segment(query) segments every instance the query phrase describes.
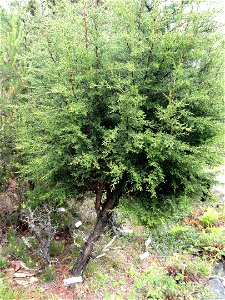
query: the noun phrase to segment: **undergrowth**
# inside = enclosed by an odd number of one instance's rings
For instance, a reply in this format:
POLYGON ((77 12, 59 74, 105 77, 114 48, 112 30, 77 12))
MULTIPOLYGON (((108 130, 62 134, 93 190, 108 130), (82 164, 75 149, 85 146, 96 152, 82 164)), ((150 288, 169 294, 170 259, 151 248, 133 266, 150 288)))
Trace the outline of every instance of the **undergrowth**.
MULTIPOLYGON (((123 225, 133 229, 133 233, 124 234, 116 238, 109 251, 104 253, 102 257, 95 259, 91 259, 83 276, 85 282, 79 288, 77 299, 85 299, 91 295, 96 299, 126 299, 130 300, 143 299, 164 300, 193 299, 201 299, 207 296, 209 292, 206 286, 206 279, 210 274, 212 266, 218 261, 225 259, 224 209, 215 204, 198 202, 193 207, 190 202, 184 201, 177 208, 173 207, 174 215, 166 219, 167 211, 162 213, 161 220, 159 216, 159 210, 151 215, 151 220, 142 223, 140 219, 133 219, 133 214, 126 212, 121 208, 118 212, 119 218, 123 225), (148 251, 150 256, 140 261, 140 254, 148 251), (145 243, 149 237, 150 243, 146 248, 145 243)), ((62 289, 62 279, 71 276, 69 273, 75 258, 79 253, 79 248, 75 247, 70 248, 70 244, 66 238, 61 237, 52 241, 49 252, 54 259, 53 265, 43 268, 43 264, 37 256, 31 255, 14 228, 10 227, 7 234, 7 242, 0 254, 0 268, 3 272, 13 258, 20 260, 30 267, 41 267, 42 271, 39 276, 39 286, 43 283, 49 285, 53 284, 58 288, 62 289)), ((13 289, 8 285, 3 276, 0 283, 0 299, 27 299, 31 296, 35 299, 45 299, 36 295, 35 291, 25 296, 21 289, 13 289)), ((105 232, 101 242, 96 246, 95 257, 102 253, 104 246, 112 240, 110 232, 105 232)), ((26 237, 33 247, 38 248, 32 237, 26 237)), ((78 288, 76 285, 74 292, 78 288)))

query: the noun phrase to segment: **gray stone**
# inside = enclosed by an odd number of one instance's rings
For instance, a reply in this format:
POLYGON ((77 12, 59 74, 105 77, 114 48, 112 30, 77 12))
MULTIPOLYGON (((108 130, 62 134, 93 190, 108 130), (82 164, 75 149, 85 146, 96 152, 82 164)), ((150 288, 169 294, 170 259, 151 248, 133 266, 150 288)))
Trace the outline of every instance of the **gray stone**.
POLYGON ((220 262, 221 263, 216 264, 212 269, 212 274, 217 275, 215 276, 225 277, 225 268, 224 264, 220 262))
POLYGON ((222 296, 222 299, 225 299, 225 289, 220 280, 221 279, 215 278, 209 280, 209 287, 210 287, 212 292, 216 294, 215 296, 217 296, 221 298, 222 296))

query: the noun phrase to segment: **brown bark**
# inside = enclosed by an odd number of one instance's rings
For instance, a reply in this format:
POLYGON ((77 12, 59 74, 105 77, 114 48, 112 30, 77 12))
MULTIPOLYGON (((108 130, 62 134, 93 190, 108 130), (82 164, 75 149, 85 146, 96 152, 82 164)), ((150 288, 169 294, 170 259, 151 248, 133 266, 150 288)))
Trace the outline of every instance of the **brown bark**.
POLYGON ((97 191, 96 193, 95 208, 97 215, 98 216, 100 214, 102 201, 103 190, 104 188, 104 183, 100 182, 98 185, 97 191))
POLYGON ((73 76, 72 71, 69 71, 69 79, 71 86, 74 97, 77 98, 77 97, 74 85, 73 80, 73 76))
POLYGON ((74 265, 72 270, 72 274, 75 276, 79 276, 82 274, 91 258, 95 243, 98 241, 102 234, 104 229, 108 224, 108 221, 112 213, 112 210, 118 202, 115 198, 111 190, 107 191, 106 199, 102 206, 102 209, 97 218, 97 220, 93 231, 90 235, 85 243, 77 260, 74 265))
POLYGON ((99 0, 95 0, 95 6, 94 4, 95 9, 96 9, 99 3, 99 0))

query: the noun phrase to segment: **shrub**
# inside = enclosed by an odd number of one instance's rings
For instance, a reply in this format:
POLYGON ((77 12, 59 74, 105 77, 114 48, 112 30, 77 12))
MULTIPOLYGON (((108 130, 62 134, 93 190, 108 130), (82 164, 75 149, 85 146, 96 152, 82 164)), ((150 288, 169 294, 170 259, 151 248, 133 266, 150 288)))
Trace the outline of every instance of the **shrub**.
POLYGON ((214 223, 217 223, 219 219, 219 215, 217 211, 211 207, 208 207, 206 212, 202 215, 204 216, 199 217, 200 222, 202 223, 204 227, 210 227, 212 226, 216 224, 214 223))

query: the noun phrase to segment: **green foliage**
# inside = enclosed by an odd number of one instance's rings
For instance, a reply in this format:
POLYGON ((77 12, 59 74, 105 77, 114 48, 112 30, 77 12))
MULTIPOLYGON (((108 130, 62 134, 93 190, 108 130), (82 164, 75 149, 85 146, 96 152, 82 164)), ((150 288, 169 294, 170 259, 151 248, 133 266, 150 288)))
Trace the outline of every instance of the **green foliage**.
POLYGON ((17 290, 15 290, 10 286, 8 284, 4 283, 2 279, 0 277, 0 294, 1 299, 7 300, 20 299, 22 300, 26 298, 23 297, 23 293, 17 290))
POLYGON ((8 182, 8 178, 15 169, 14 165, 17 159, 15 152, 16 121, 17 119, 17 101, 16 94, 19 90, 21 88, 22 82, 21 74, 18 62, 18 56, 21 52, 23 36, 20 14, 18 13, 10 13, 1 8, 0 9, 0 41, 1 45, 0 52, 0 192, 6 188, 8 182))
POLYGON ((207 227, 211 227, 217 223, 219 219, 219 214, 216 210, 211 207, 208 207, 207 210, 199 219, 204 226, 207 227))
POLYGON ((25 245, 22 241, 18 241, 18 238, 16 237, 16 233, 14 229, 12 228, 8 230, 7 235, 7 245, 4 247, 3 252, 4 256, 11 255, 16 259, 18 259, 22 261, 29 267, 34 267, 35 265, 31 258, 27 252, 27 249, 25 245))
POLYGON ((41 279, 46 282, 53 281, 54 281, 56 277, 56 273, 55 269, 53 265, 49 265, 51 266, 46 267, 44 271, 43 271, 41 275, 41 279))
MULTIPOLYGON (((198 0, 182 1, 151 1, 151 7, 143 0, 119 0, 97 1, 94 7, 90 1, 77 0, 74 4, 67 0, 51 2, 45 1, 40 5, 35 1, 30 1, 27 7, 19 9, 13 13, 1 10, 1 16, 10 21, 2 23, 1 39, 5 45, 0 52, 1 92, 1 110, 0 153, 4 168, 0 171, 7 180, 7 173, 15 169, 24 183, 26 202, 24 206, 36 207, 44 202, 51 202, 55 208, 64 205, 68 198, 73 199, 75 194, 98 193, 103 185, 103 195, 112 193, 115 206, 123 196, 126 214, 131 210, 137 215, 137 221, 146 224, 150 227, 161 223, 161 233, 157 227, 152 233, 153 239, 163 253, 168 244, 170 251, 175 248, 183 252, 199 238, 199 232, 190 226, 163 224, 166 218, 178 209, 180 203, 186 205, 188 197, 203 194, 214 174, 204 171, 217 165, 221 159, 221 136, 223 129, 223 39, 213 11, 202 10, 198 0)), ((182 287, 177 287, 175 278, 161 274, 164 284, 168 289, 168 298, 182 294, 182 287)), ((23 249, 19 242, 16 246, 12 238, 8 243, 16 257, 23 249)), ((216 220, 209 212, 201 221, 207 226, 212 226, 216 220)))
POLYGON ((0 270, 5 268, 8 264, 7 260, 3 255, 1 250, 0 253, 0 270))
POLYGON ((200 233, 190 226, 186 226, 175 224, 177 225, 171 224, 163 224, 165 225, 158 226, 150 231, 151 236, 154 243, 154 248, 161 253, 161 254, 166 255, 170 254, 174 252, 181 252, 181 253, 186 250, 188 250, 194 246, 199 237, 200 233))
POLYGON ((98 184, 102 182, 113 189, 118 198, 124 193, 135 193, 137 202, 144 196, 149 204, 156 200, 158 207, 167 206, 168 195, 190 194, 197 191, 201 193, 210 178, 211 174, 205 174, 204 169, 218 162, 220 150, 214 143, 221 131, 223 102, 222 97, 222 44, 221 35, 211 17, 214 12, 189 10, 195 1, 161 5, 158 1, 152 1, 152 10, 146 6, 145 2, 113 0, 101 3, 95 8, 80 1, 73 3, 65 0, 57 2, 53 11, 47 9, 48 16, 43 15, 41 10, 38 6, 29 24, 29 47, 22 59, 26 65, 23 75, 25 82, 23 93, 19 94, 20 104, 20 119, 18 135, 17 150, 21 155, 20 171, 23 177, 36 183, 36 187, 26 195, 31 202, 51 200, 61 203, 75 192, 96 191, 98 184))
POLYGON ((200 299, 204 292, 204 288, 202 287, 200 277, 210 275, 211 265, 208 261, 204 261, 200 258, 193 258, 188 253, 184 255, 178 254, 166 258, 168 259, 164 263, 164 267, 153 263, 151 267, 146 269, 144 272, 139 272, 132 267, 128 272, 129 276, 133 277, 135 290, 135 297, 139 299, 169 299, 175 297, 178 299, 182 299, 186 297, 190 299, 200 299), (201 290, 201 295, 199 292, 197 297, 195 292, 201 290))
POLYGON ((198 257, 195 257, 197 258, 188 261, 188 272, 196 276, 202 276, 206 277, 210 275, 211 271, 212 263, 207 260, 209 259, 202 259, 198 257))
POLYGON ((193 252, 198 252, 199 250, 203 253, 201 254, 215 259, 222 259, 225 255, 225 241, 224 228, 208 228, 201 233, 199 237, 196 241, 194 247, 193 252))
POLYGON ((190 296, 194 291, 192 284, 184 282, 184 277, 182 273, 178 271, 178 272, 174 277, 167 274, 164 270, 155 269, 150 269, 142 274, 137 275, 139 278, 135 285, 137 292, 141 295, 141 299, 156 299, 161 300, 172 297, 176 297, 178 299, 182 299, 182 297, 190 296))
POLYGON ((142 224, 150 228, 160 225, 172 219, 174 223, 174 218, 177 218, 177 222, 178 221, 188 215, 188 213, 192 211, 193 206, 193 202, 186 196, 174 196, 170 195, 170 197, 158 197, 158 199, 153 199, 151 200, 144 195, 141 197, 132 197, 126 198, 122 200, 119 206, 120 215, 121 223, 125 220, 130 220, 134 224, 142 224))
POLYGON ((58 241, 52 240, 51 244, 50 245, 49 252, 50 256, 58 255, 59 254, 63 253, 63 252, 65 248, 65 242, 63 241, 58 241))
POLYGON ((177 237, 188 231, 189 228, 186 226, 176 225, 172 227, 170 233, 176 237, 177 237))

